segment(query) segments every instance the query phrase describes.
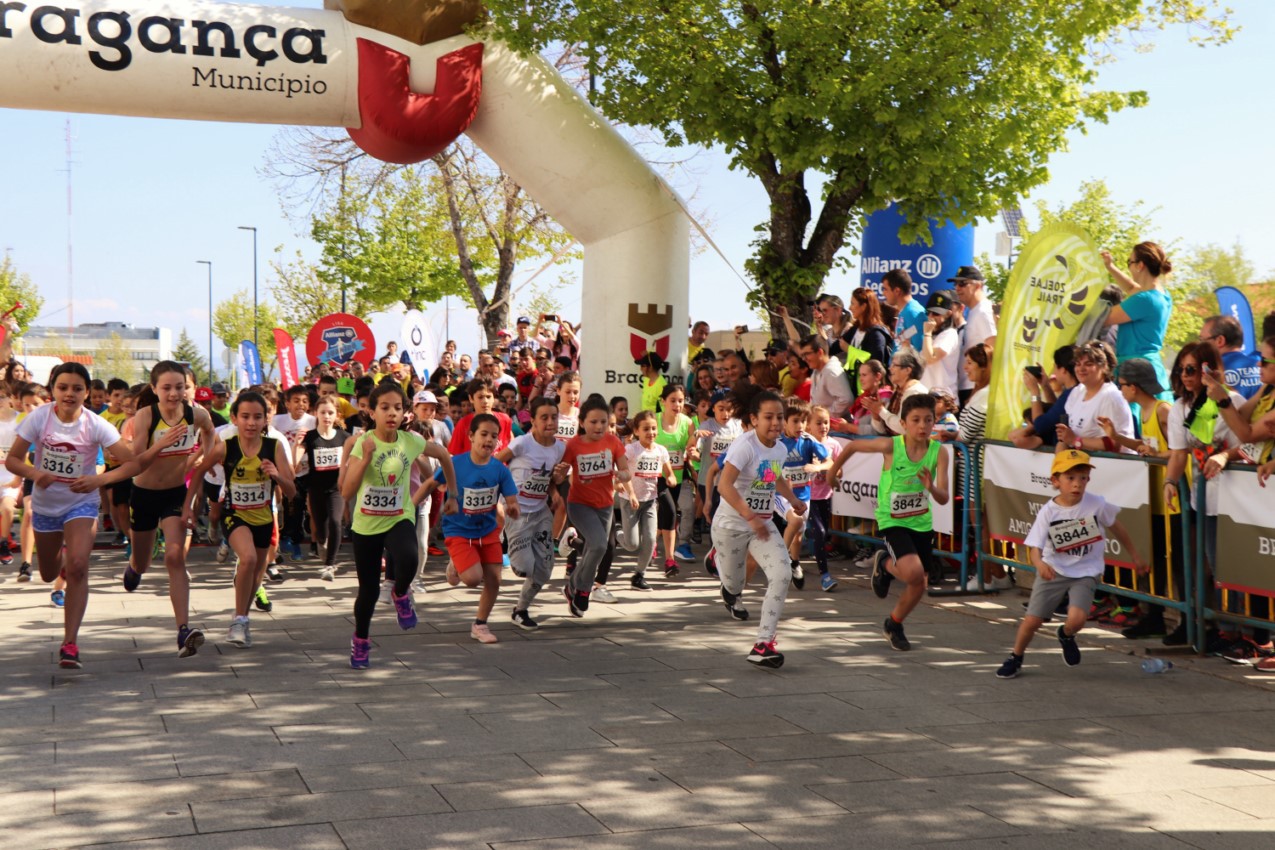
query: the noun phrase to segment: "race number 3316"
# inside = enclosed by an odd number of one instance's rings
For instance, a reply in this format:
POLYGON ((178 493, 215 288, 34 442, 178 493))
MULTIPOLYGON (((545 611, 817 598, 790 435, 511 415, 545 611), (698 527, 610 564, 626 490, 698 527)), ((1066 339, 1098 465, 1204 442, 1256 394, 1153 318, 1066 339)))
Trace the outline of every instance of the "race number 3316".
POLYGON ((40 454, 39 467, 41 471, 52 474, 57 481, 70 482, 83 476, 85 466, 82 457, 77 453, 45 446, 40 454))

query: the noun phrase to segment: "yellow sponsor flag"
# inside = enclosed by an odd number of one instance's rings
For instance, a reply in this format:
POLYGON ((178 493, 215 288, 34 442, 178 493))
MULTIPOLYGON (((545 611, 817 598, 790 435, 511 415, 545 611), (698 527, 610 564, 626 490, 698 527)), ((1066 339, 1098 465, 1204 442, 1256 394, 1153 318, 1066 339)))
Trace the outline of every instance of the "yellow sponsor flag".
POLYGON ((1068 223, 1051 223, 1028 239, 1013 267, 1001 306, 992 371, 986 437, 1004 440, 1010 431, 1019 425, 1030 400, 1021 378, 1025 366, 1042 364, 1048 372, 1055 348, 1074 343, 1081 325, 1106 284, 1107 276, 1094 242, 1084 230, 1068 223))

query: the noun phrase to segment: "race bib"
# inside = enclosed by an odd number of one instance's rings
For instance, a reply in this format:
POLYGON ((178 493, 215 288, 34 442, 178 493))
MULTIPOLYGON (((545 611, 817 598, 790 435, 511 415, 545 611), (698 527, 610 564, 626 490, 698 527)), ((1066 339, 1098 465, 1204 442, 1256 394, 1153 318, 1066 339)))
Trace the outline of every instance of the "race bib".
POLYGON ((194 425, 190 425, 183 428, 172 429, 184 431, 182 435, 174 444, 163 449, 159 453, 159 457, 193 454, 197 449, 198 431, 194 425))
POLYGON ((928 497, 925 491, 915 492, 892 492, 890 500, 890 514, 892 518, 901 519, 922 515, 927 511, 929 506, 928 497))
POLYGON ((612 457, 610 449, 599 452, 577 456, 577 467, 580 478, 586 480, 610 476, 612 472, 612 457))
POLYGON ((1258 464, 1262 453, 1262 447, 1259 443, 1243 443, 1239 449, 1242 461, 1251 464, 1258 464))
POLYGON ((1102 531, 1095 516, 1057 521, 1051 524, 1048 534, 1053 548, 1057 553, 1069 553, 1095 543, 1100 543, 1103 538, 1102 531))
POLYGON ((728 437, 714 436, 710 444, 710 454, 715 459, 725 453, 733 441, 734 437, 728 437))
POLYGON ((803 466, 784 467, 784 478, 789 481, 790 485, 794 487, 799 487, 808 485, 812 476, 803 466))
POLYGON ((229 489, 232 508, 239 510, 246 510, 270 507, 272 491, 270 481, 254 483, 231 483, 229 489))
POLYGON ((401 487, 369 486, 363 490, 359 506, 359 510, 365 515, 374 516, 403 516, 403 493, 401 487))
POLYGON ((745 504, 749 510, 764 520, 770 517, 774 511, 774 488, 765 488, 748 492, 744 498, 745 504))
POLYGON ((342 460, 343 446, 321 447, 316 446, 313 453, 314 457, 314 467, 316 471, 331 471, 339 469, 342 460))
POLYGON ((522 482, 519 489, 519 495, 523 498, 531 500, 543 500, 547 499, 551 484, 551 471, 531 473, 522 482))
POLYGON ((1144 441, 1151 450, 1153 452, 1159 453, 1160 449, 1160 442, 1158 437, 1154 436, 1145 436, 1144 441))
POLYGON ((669 450, 669 462, 675 472, 684 469, 685 458, 683 450, 669 450))
POLYGON ((578 432, 578 419, 565 417, 560 415, 558 419, 557 430, 556 436, 559 440, 566 441, 576 436, 578 432))
POLYGON ((637 458, 635 473, 636 477, 647 478, 659 478, 661 474, 661 468, 662 464, 658 454, 652 453, 644 453, 637 458))
POLYGON ((462 499, 462 509, 465 514, 476 514, 489 512, 495 509, 499 493, 497 486, 482 488, 465 488, 462 499))
POLYGON ((85 467, 83 458, 77 453, 56 448, 46 447, 40 453, 39 470, 52 474, 56 480, 64 482, 71 482, 83 476, 85 467))

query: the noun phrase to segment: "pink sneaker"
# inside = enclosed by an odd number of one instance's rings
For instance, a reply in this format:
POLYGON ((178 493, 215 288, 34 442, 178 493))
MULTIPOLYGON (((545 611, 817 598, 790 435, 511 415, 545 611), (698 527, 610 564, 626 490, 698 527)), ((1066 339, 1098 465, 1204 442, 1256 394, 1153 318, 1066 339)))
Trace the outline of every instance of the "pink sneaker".
POLYGON ((484 644, 493 644, 499 642, 498 637, 492 632, 487 624, 478 624, 476 623, 471 625, 470 637, 484 644))
POLYGON ((399 596, 391 591, 392 598, 399 626, 404 630, 414 629, 418 622, 410 591, 403 596, 399 596))

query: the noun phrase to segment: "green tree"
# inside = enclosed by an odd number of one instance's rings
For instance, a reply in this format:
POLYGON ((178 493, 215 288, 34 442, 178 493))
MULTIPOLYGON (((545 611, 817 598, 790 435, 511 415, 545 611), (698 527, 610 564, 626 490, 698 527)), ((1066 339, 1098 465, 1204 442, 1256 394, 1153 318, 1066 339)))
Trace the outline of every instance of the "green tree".
MULTIPOLYGON (((1214 291, 1220 287, 1229 286, 1241 288, 1254 281, 1256 273, 1255 267, 1245 254, 1243 247, 1239 242, 1229 247, 1212 244, 1193 247, 1180 259, 1174 262, 1174 272, 1170 277, 1169 291, 1175 301, 1166 332, 1163 356, 1170 363, 1182 345, 1198 338, 1204 319, 1218 313, 1219 307, 1214 291)), ((1258 331, 1261 317, 1257 315, 1258 331)))
MULTIPOLYGON (((213 327, 215 336, 228 348, 237 351, 242 341, 254 339, 253 328, 253 302, 247 290, 240 290, 227 299, 216 304, 213 313, 213 327)), ((264 369, 276 357, 273 328, 279 326, 273 305, 267 302, 258 302, 258 315, 257 340, 264 369)))
MULTIPOLYGON (((342 310, 342 299, 339 285, 334 286, 325 281, 320 267, 304 259, 299 250, 290 261, 284 259, 282 246, 269 264, 275 278, 272 289, 281 328, 303 344, 311 328, 323 317, 342 310)), ((364 301, 360 291, 347 291, 345 311, 362 317, 379 309, 364 301)))
POLYGON ((0 313, 6 312, 17 304, 23 305, 14 312, 12 317, 16 322, 21 333, 36 319, 43 307, 44 301, 37 286, 27 274, 19 272, 7 254, 0 261, 0 313))
POLYGON ((144 369, 133 357, 130 349, 118 333, 112 332, 109 337, 99 345, 94 355, 91 374, 104 381, 117 377, 132 383, 140 379, 148 379, 144 369))
MULTIPOLYGON (((858 229, 863 215, 896 200, 911 223, 902 236, 928 238, 927 217, 967 222, 986 216, 1048 180, 1047 158, 1065 147, 1068 132, 1106 121, 1115 111, 1147 103, 1146 93, 1098 90, 1096 65, 1129 38, 1148 45, 1151 32, 1173 23, 1187 22, 1198 42, 1225 42, 1232 34, 1226 11, 1211 0, 1028 0, 1003 4, 944 0, 830 0, 814 4, 808 0, 683 0, 675 5, 606 0, 487 0, 492 27, 517 49, 532 53, 554 43, 576 45, 600 84, 592 99, 612 121, 655 128, 669 145, 722 146, 733 165, 760 180, 771 204, 747 268, 759 284, 751 298, 808 320, 808 300, 839 261, 846 235, 858 229)), ((782 336, 782 323, 772 315, 772 330, 782 336)))
POLYGON ((196 381, 204 385, 210 385, 214 379, 209 372, 208 363, 198 345, 188 334, 184 327, 180 332, 177 345, 173 352, 173 359, 189 363, 196 376, 196 381))

